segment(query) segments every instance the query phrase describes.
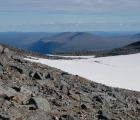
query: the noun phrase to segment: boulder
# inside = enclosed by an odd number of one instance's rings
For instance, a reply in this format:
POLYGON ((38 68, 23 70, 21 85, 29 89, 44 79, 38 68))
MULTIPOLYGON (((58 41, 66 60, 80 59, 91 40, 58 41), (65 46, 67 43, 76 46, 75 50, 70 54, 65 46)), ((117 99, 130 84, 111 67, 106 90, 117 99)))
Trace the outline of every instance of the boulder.
POLYGON ((30 86, 29 86, 23 85, 25 86, 21 86, 20 91, 21 94, 23 95, 24 94, 26 98, 24 99, 27 99, 31 97, 32 91, 30 90, 30 86))
POLYGON ((34 104, 36 107, 38 109, 46 111, 50 111, 51 110, 49 102, 44 98, 34 97, 29 100, 30 102, 30 104, 34 104))
POLYGON ((0 45, 0 55, 2 53, 4 48, 2 48, 4 47, 0 45))
POLYGON ((92 103, 92 101, 88 96, 81 94, 80 93, 80 98, 83 102, 92 103))
POLYGON ((4 84, 0 78, 0 86, 4 84))
POLYGON ((1 85, 0 87, 0 95, 3 95, 4 94, 8 96, 9 97, 15 96, 17 93, 14 89, 7 87, 5 90, 1 85))
POLYGON ((5 66, 9 63, 8 62, 5 56, 6 55, 0 55, 0 65, 5 66))
POLYGON ((13 55, 12 58, 16 61, 22 63, 26 61, 21 57, 16 55, 13 55))
POLYGON ((73 94, 69 96, 73 98, 76 100, 79 101, 81 100, 79 94, 73 94))
POLYGON ((45 74, 38 71, 30 71, 30 76, 36 78, 34 79, 46 80, 45 75, 45 74))
POLYGON ((24 100, 23 99, 21 96, 15 96, 11 99, 14 101, 20 104, 22 104, 24 100))
POLYGON ((104 120, 116 120, 112 115, 110 112, 109 114, 109 110, 105 108, 104 108, 98 112, 99 113, 98 118, 98 119, 102 119, 101 120, 103 119, 104 120))

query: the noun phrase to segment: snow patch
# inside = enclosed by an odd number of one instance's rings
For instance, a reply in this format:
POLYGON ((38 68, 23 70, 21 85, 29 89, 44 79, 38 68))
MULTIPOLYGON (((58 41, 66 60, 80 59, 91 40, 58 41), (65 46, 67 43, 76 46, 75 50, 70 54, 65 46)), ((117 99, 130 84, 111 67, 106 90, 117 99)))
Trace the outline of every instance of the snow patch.
POLYGON ((140 91, 140 54, 134 54, 132 55, 125 55, 108 57, 94 58, 92 57, 94 56, 86 56, 86 59, 81 59, 65 60, 59 59, 61 60, 53 60, 38 58, 38 60, 34 59, 26 58, 24 59, 32 61, 37 62, 51 66, 76 75, 76 74, 83 77, 96 82, 104 84, 109 86, 123 88, 133 90, 140 91))

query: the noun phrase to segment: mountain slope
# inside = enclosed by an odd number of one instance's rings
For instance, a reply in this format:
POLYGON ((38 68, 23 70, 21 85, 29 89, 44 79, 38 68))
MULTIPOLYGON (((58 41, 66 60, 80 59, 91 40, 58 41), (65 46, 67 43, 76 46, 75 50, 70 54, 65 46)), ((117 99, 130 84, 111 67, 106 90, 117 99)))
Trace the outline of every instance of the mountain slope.
POLYGON ((133 91, 117 88, 110 87, 105 85, 90 81, 77 75, 73 75, 55 68, 42 64, 25 60, 22 56, 26 56, 26 51, 22 50, 21 56, 17 54, 15 56, 15 51, 11 51, 4 47, 0 46, 0 108, 1 106, 0 113, 0 120, 124 120, 139 120, 140 112, 139 110, 140 106, 140 92, 133 91))
POLYGON ((14 46, 24 49, 26 49, 32 44, 36 42, 40 39, 44 37, 48 37, 57 34, 55 33, 51 33, 35 32, 0 32, 0 42, 14 46))
POLYGON ((55 53, 58 55, 73 56, 78 55, 76 56, 87 55, 95 55, 97 57, 113 56, 122 55, 126 55, 140 53, 140 41, 139 41, 132 43, 129 45, 122 47, 110 50, 93 51, 85 51, 71 52, 61 52, 55 53))
POLYGON ((139 38, 140 40, 140 33, 137 34, 132 37, 136 38, 139 38))
POLYGON ((104 38, 96 36, 91 34, 85 33, 79 32, 81 33, 75 32, 65 32, 67 33, 62 33, 51 37, 45 38, 43 38, 39 41, 35 43, 31 46, 30 45, 29 50, 36 52, 43 53, 54 53, 60 51, 74 51, 86 49, 85 50, 89 49, 87 50, 92 50, 93 48, 95 49, 99 49, 103 48, 103 49, 107 47, 106 45, 102 46, 102 42, 104 41, 104 38))
POLYGON ((129 45, 126 46, 128 47, 132 46, 130 47, 140 46, 140 41, 136 41, 138 42, 132 43, 129 45))
POLYGON ((130 39, 129 37, 115 38, 106 38, 97 36, 92 34, 81 32, 66 32, 53 36, 49 37, 45 38, 47 37, 41 39, 35 43, 31 45, 28 49, 29 50, 36 52, 45 54, 48 53, 50 54, 60 52, 69 52, 81 51, 85 50, 88 51, 107 50, 115 48, 118 48, 129 44, 133 42, 137 41, 137 39, 130 39))

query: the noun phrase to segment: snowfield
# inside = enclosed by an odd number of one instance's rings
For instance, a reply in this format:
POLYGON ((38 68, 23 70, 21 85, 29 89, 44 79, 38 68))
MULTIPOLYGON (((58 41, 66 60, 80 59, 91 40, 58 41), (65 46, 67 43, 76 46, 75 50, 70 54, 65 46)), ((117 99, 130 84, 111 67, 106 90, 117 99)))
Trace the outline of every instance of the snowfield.
POLYGON ((38 58, 40 59, 33 59, 26 58, 24 59, 28 60, 41 63, 44 64, 57 68, 75 75, 77 74, 78 75, 93 81, 104 84, 109 86, 123 88, 133 90, 140 91, 140 54, 134 54, 132 55, 128 55, 116 56, 108 57, 94 58, 94 56, 83 56, 83 59, 65 60, 53 60, 38 58))

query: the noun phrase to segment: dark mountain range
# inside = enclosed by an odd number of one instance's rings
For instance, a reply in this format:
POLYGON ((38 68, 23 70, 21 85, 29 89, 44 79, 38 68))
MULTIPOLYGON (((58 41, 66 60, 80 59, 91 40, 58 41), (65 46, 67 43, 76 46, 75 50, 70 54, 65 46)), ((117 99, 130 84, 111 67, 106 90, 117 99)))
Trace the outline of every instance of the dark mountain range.
POLYGON ((40 39, 44 37, 47 37, 55 35, 57 33, 52 33, 36 32, 0 32, 0 42, 10 45, 18 47, 23 49, 27 49, 29 46, 35 42, 36 42, 40 39))
POLYGON ((140 40, 140 33, 139 33, 135 35, 134 34, 133 38, 139 38, 140 40))
POLYGON ((92 34, 81 32, 65 32, 54 36, 48 37, 43 38, 31 45, 28 49, 28 50, 32 50, 31 51, 45 54, 49 53, 66 52, 82 51, 85 50, 87 51, 107 50, 124 46, 136 41, 139 41, 136 39, 131 39, 130 37, 112 38, 106 38, 97 36, 92 34))
POLYGON ((133 43, 132 43, 126 46, 110 50, 95 51, 84 51, 70 52, 61 52, 55 53, 58 55, 73 56, 78 55, 76 56, 87 55, 95 55, 97 57, 113 56, 120 55, 126 55, 140 53, 140 41, 138 41, 133 43))
POLYGON ((140 41, 138 41, 136 42, 131 44, 126 47, 131 47, 140 46, 140 41))
POLYGON ((139 34, 133 35, 132 34, 118 33, 118 35, 116 35, 117 31, 115 34, 111 32, 103 32, 105 33, 100 32, 96 31, 98 32, 94 32, 91 34, 82 32, 72 32, 56 33, 34 32, 0 32, 0 42, 5 43, 9 45, 15 46, 23 49, 30 50, 36 52, 45 54, 48 53, 53 53, 70 51, 81 51, 86 50, 90 51, 108 50, 125 46, 137 41, 140 40, 139 34), (110 36, 111 34, 111 38, 106 36, 110 36), (96 34, 94 35, 93 33, 94 33, 96 34), (105 37, 100 37, 103 36, 105 37))

